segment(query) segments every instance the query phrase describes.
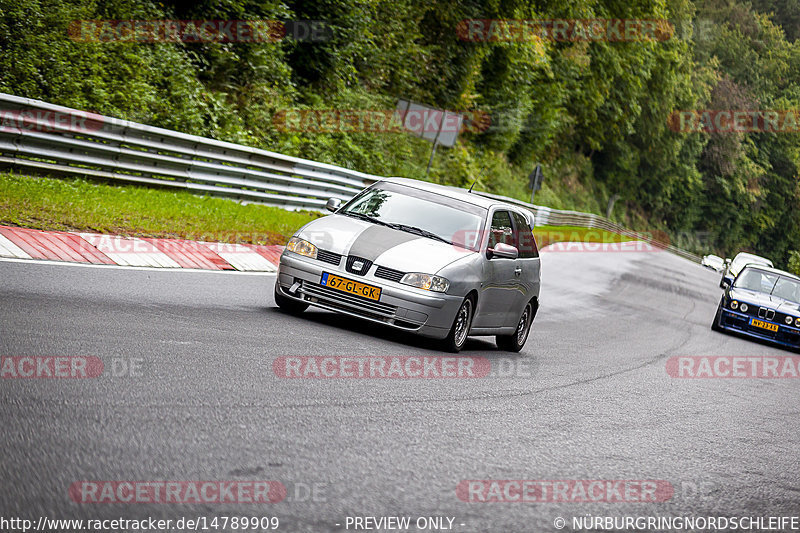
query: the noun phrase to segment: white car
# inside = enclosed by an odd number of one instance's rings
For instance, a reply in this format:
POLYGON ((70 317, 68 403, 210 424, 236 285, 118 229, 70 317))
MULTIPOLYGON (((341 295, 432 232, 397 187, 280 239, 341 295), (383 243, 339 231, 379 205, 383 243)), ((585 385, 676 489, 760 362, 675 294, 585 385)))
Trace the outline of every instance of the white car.
POLYGON ((496 336, 498 348, 514 352, 521 351, 539 306, 540 278, 540 259, 532 229, 532 218, 516 206, 459 189, 409 179, 393 178, 374 183, 342 207, 336 199, 329 200, 328 208, 336 213, 309 223, 293 235, 281 257, 275 289, 275 302, 286 311, 298 313, 312 306, 380 323, 409 332, 444 340, 446 349, 456 352, 462 348, 468 335, 496 336))
POLYGON ((704 256, 701 262, 701 265, 721 273, 725 268, 725 263, 724 259, 716 255, 710 254, 705 256, 704 256))
POLYGON ((727 267, 723 274, 720 284, 720 288, 725 288, 725 281, 728 280, 728 285, 731 285, 736 277, 746 265, 750 264, 766 266, 772 268, 774 267, 772 261, 761 256, 744 252, 739 252, 734 258, 727 267))

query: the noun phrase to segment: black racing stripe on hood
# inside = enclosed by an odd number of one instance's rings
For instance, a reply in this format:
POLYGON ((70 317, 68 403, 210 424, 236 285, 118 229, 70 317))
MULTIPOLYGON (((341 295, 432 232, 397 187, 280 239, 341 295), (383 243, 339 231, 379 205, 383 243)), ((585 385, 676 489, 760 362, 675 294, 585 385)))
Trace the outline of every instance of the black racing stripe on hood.
POLYGON ((373 225, 368 228, 359 235, 349 250, 348 255, 355 256, 374 261, 382 254, 386 251, 394 247, 409 241, 421 238, 421 237, 403 231, 397 230, 384 226, 373 225))

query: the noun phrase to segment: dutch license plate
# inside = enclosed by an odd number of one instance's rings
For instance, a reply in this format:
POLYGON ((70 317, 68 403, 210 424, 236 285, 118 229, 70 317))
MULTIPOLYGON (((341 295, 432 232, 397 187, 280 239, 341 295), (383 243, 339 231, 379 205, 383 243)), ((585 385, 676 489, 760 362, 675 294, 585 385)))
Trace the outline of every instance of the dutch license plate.
POLYGON ((322 273, 321 285, 347 293, 359 296, 372 300, 378 301, 381 293, 381 288, 369 285, 359 282, 327 273, 322 273))
POLYGON ((764 329, 774 332, 778 332, 778 325, 770 323, 755 319, 751 319, 750 325, 764 329))

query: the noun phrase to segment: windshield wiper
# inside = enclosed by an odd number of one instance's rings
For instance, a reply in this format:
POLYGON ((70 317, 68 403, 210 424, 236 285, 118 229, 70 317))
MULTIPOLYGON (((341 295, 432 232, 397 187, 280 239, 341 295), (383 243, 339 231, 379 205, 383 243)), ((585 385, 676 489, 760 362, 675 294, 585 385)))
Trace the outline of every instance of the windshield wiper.
POLYGON ((354 212, 343 212, 342 214, 363 220, 373 223, 389 227, 394 227, 394 225, 378 219, 362 213, 354 212))
POLYGON ((451 241, 447 240, 440 236, 436 234, 421 228, 413 226, 402 224, 391 224, 391 226, 402 231, 404 231, 426 237, 443 242, 449 244, 453 244, 451 241))
POLYGON ((394 229, 411 233, 443 242, 447 244, 453 244, 453 243, 436 234, 424 229, 414 226, 396 223, 390 223, 359 212, 343 212, 342 214, 377 224, 389 227, 394 229))

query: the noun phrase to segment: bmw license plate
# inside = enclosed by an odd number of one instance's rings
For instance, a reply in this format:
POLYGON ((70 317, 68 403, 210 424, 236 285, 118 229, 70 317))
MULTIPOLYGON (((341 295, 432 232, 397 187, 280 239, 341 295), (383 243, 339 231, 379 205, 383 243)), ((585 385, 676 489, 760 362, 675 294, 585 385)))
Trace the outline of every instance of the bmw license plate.
POLYGON ((770 323, 755 319, 750 319, 750 325, 764 329, 774 332, 778 332, 778 325, 770 323))
POLYGON ((378 301, 381 293, 381 288, 373 286, 331 274, 323 272, 320 283, 324 286, 347 293, 363 297, 371 300, 378 301))

